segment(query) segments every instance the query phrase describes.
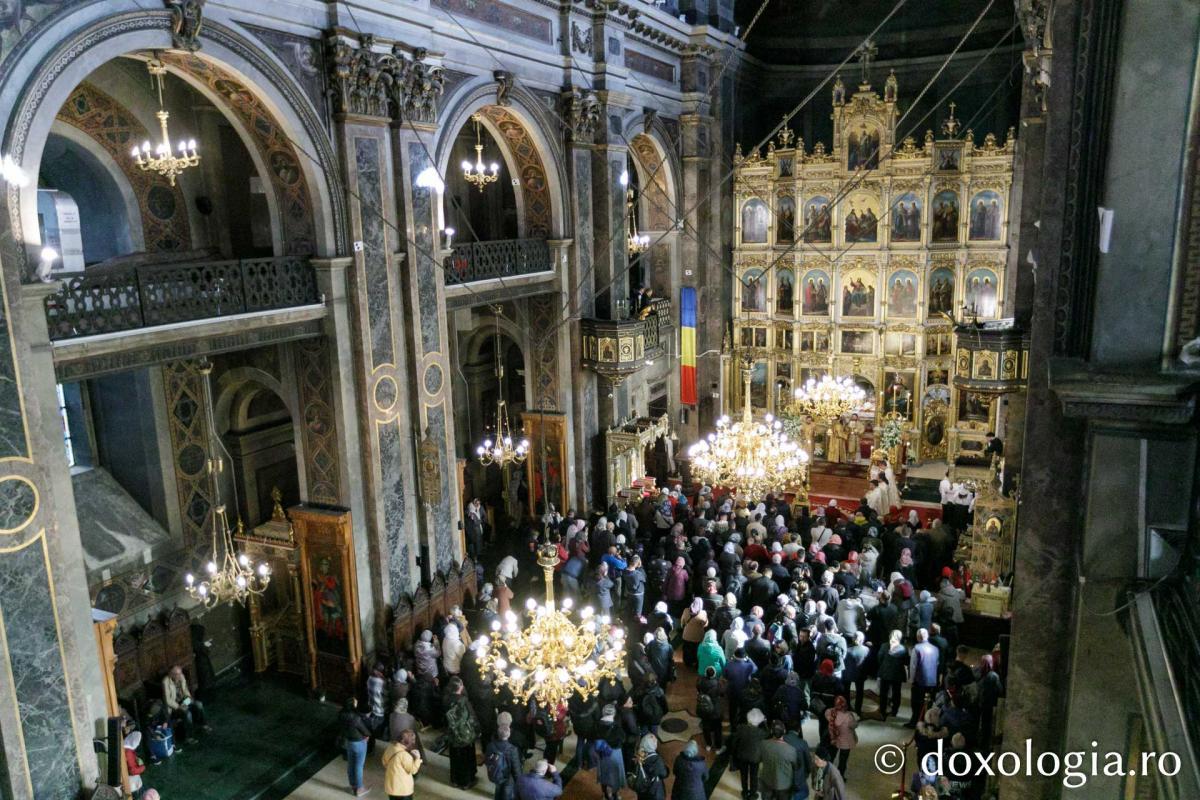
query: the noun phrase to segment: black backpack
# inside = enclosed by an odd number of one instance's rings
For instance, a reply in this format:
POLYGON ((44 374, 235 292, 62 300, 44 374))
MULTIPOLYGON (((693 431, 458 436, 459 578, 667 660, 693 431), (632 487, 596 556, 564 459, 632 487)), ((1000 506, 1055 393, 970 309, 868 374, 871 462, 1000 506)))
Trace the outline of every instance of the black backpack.
POLYGON ((713 720, 718 714, 716 704, 712 696, 707 693, 702 693, 698 695, 697 704, 697 716, 703 720, 713 720))

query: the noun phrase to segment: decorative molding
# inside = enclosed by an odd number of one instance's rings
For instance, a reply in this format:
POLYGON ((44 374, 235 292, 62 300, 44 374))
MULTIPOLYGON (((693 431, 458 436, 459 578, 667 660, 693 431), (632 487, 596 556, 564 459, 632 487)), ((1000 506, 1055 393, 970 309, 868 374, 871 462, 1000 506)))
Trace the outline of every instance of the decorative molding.
POLYGON ((553 42, 552 32, 553 26, 550 19, 529 12, 501 0, 489 0, 482 2, 475 0, 431 0, 430 5, 452 14, 459 14, 489 25, 549 44, 553 42))
POLYGON ((570 38, 571 50, 586 55, 590 58, 595 58, 594 52, 593 29, 590 27, 581 27, 576 21, 572 21, 570 38))
POLYGON ((1107 372, 1078 359, 1054 358, 1049 363, 1049 388, 1061 401, 1065 416, 1134 424, 1157 425, 1189 425, 1195 416, 1197 395, 1200 391, 1200 375, 1193 373, 1149 373, 1107 372))
POLYGON ((516 163, 525 207, 525 230, 523 235, 527 238, 545 238, 551 235, 552 208, 547 171, 537 146, 519 118, 506 108, 492 105, 480 109, 480 114, 499 131, 503 142, 516 163))
POLYGON ((331 373, 330 343, 327 337, 320 336, 295 343, 293 348, 300 400, 303 409, 302 436, 309 503, 338 504, 342 496, 339 475, 339 453, 335 438, 336 424, 333 407, 334 400, 331 373))
POLYGON ((319 116, 324 120, 328 111, 328 94, 326 86, 326 73, 322 40, 246 24, 242 26, 250 31, 268 47, 284 65, 304 91, 319 116))
POLYGON ((512 74, 505 70, 494 70, 493 77, 496 83, 496 105, 507 107, 511 105, 511 100, 509 96, 514 83, 514 78, 512 74))

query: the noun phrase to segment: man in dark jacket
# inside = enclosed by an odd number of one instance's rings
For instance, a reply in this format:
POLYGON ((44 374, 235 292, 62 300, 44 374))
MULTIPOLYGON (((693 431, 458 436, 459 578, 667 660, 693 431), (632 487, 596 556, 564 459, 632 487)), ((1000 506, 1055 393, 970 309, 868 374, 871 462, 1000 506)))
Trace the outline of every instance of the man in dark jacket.
POLYGON ((760 670, 765 668, 769 661, 771 653, 771 646, 764 636, 764 626, 760 623, 756 623, 753 627, 751 636, 744 645, 745 652, 760 670))
POLYGON ((750 599, 752 604, 761 606, 765 608, 773 605, 780 592, 779 586, 768 571, 759 575, 751 581, 749 585, 750 599))
POLYGON ((540 760, 529 772, 520 776, 518 783, 518 793, 520 800, 552 800, 561 796, 563 792, 561 776, 554 767, 544 760, 540 760))
POLYGON ((752 709, 747 716, 747 720, 736 728, 730 741, 731 765, 736 765, 741 777, 742 796, 744 800, 752 800, 758 792, 759 772, 762 755, 762 744, 766 737, 766 732, 763 727, 764 715, 756 709, 752 709))
POLYGON ((749 659, 744 648, 739 647, 735 650, 733 659, 727 662, 724 668, 724 673, 727 683, 727 692, 730 726, 736 726, 741 720, 741 712, 740 697, 748 685, 752 677, 757 671, 757 667, 754 662, 749 659))
POLYGON ((496 735, 486 748, 484 761, 489 779, 494 783, 493 800, 515 800, 517 792, 517 785, 521 776, 522 759, 517 747, 509 741, 510 729, 506 726, 499 726, 496 731, 496 735))
POLYGON ((626 605, 626 612, 637 618, 641 619, 643 614, 646 583, 647 577, 645 572, 642 568, 641 556, 634 555, 629 561, 628 568, 624 573, 624 583, 623 587, 626 605))
POLYGON ((868 673, 868 660, 871 652, 865 643, 865 634, 861 631, 854 633, 853 644, 849 646, 844 657, 843 680, 848 695, 853 690, 853 711, 861 717, 865 683, 868 673))

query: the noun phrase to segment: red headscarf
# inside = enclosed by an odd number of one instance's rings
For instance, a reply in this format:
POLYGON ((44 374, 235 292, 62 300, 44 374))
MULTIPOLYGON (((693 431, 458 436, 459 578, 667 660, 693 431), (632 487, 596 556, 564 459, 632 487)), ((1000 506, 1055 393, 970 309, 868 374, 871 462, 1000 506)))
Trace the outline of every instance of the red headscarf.
POLYGON ((834 674, 834 665, 831 659, 825 659, 820 662, 818 670, 820 674, 831 678, 834 674))

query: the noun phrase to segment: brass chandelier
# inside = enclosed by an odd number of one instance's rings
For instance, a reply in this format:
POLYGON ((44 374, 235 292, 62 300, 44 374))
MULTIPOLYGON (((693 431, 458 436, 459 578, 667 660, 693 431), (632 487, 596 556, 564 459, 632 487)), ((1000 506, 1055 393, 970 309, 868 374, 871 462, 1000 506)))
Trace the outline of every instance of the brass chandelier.
POLYGON ((510 464, 518 465, 524 463, 528 455, 530 443, 521 430, 514 435, 509 420, 506 402, 504 398, 504 368, 499 327, 499 318, 501 310, 498 306, 495 310, 496 316, 495 352, 495 372, 497 380, 497 404, 494 436, 485 438, 482 444, 476 448, 476 453, 481 464, 487 466, 494 464, 504 467, 510 464))
POLYGON ((508 611, 503 622, 493 621, 491 635, 481 636, 474 647, 483 675, 491 677, 495 692, 508 688, 518 703, 525 704, 532 700, 540 706, 552 709, 566 703, 576 694, 585 699, 597 693, 602 681, 619 679, 625 633, 606 616, 597 617, 589 606, 580 610, 578 623, 571 619, 572 600, 566 598, 556 607, 553 586, 554 569, 558 562, 557 546, 549 544, 538 549, 538 563, 544 571, 546 590, 544 603, 539 604, 531 598, 525 604, 529 623, 522 627, 515 612, 508 611))
POLYGON ((629 231, 627 242, 627 250, 630 255, 636 255, 644 252, 648 249, 650 241, 649 235, 639 234, 637 227, 637 215, 635 203, 635 191, 629 187, 626 191, 626 202, 629 231))
POLYGON ((159 108, 156 115, 160 123, 162 141, 152 149, 151 144, 147 139, 142 145, 133 147, 132 156, 135 162, 142 170, 155 172, 167 179, 170 185, 174 186, 177 175, 187 168, 198 165, 200 158, 196 149, 195 139, 181 140, 177 143, 173 153, 168 127, 169 112, 163 108, 162 83, 166 68, 159 59, 153 58, 146 63, 149 73, 156 80, 159 108))
POLYGON ((465 180, 478 188, 481 193, 486 186, 494 182, 498 179, 499 164, 495 162, 490 163, 490 173, 485 167, 482 157, 483 145, 481 140, 480 117, 477 112, 470 117, 475 127, 476 142, 474 146, 476 157, 474 165, 468 160, 464 159, 461 164, 465 180))
POLYGON ((810 415, 816 419, 830 421, 862 407, 866 397, 864 390, 848 377, 834 378, 825 374, 819 381, 811 378, 794 393, 795 401, 793 409, 797 415, 810 415))
POLYGON ((760 497, 772 491, 804 487, 807 478, 809 455, 783 431, 781 422, 768 413, 762 423, 753 420, 750 397, 751 369, 748 365, 743 369, 744 403, 742 420, 732 423, 727 415, 717 419, 716 432, 692 445, 688 451, 694 476, 713 486, 736 487, 743 495, 760 497))
MULTIPOLYGON (((245 554, 236 552, 233 532, 230 528, 224 503, 221 501, 219 477, 223 471, 223 459, 218 455, 207 460, 207 468, 211 483, 213 502, 211 517, 211 552, 204 568, 204 574, 198 577, 190 572, 185 575, 186 587, 191 597, 207 609, 227 601, 244 604, 249 596, 262 594, 270 582, 271 572, 270 565, 264 561, 255 566, 245 554)), ((213 418, 210 379, 212 364, 206 360, 201 364, 211 453, 224 449, 217 436, 213 418)), ((242 522, 238 520, 238 533, 242 533, 242 522)))

